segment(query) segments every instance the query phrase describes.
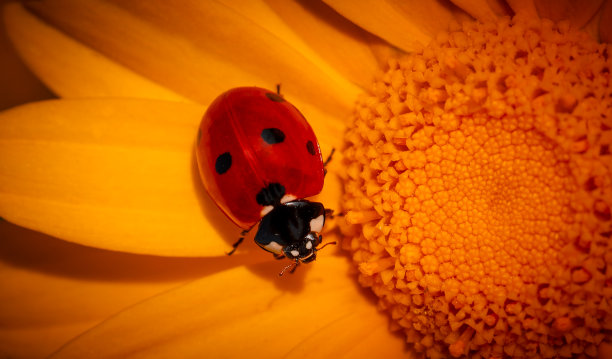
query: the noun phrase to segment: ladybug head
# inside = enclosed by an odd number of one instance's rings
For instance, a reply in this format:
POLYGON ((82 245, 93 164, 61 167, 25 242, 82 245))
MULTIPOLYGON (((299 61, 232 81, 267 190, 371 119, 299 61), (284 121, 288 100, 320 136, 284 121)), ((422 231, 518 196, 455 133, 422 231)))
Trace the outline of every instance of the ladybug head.
POLYGON ((325 246, 319 247, 322 242, 322 236, 319 234, 323 228, 327 211, 321 203, 299 199, 274 205, 272 209, 264 215, 260 222, 255 241, 260 247, 274 254, 276 258, 285 257, 294 262, 282 271, 280 275, 284 273, 286 269, 291 268, 291 274, 300 263, 308 263, 316 260, 316 252, 325 246))
POLYGON ((283 249, 283 253, 287 258, 291 260, 295 260, 304 263, 308 263, 314 261, 316 257, 317 246, 322 243, 322 236, 317 234, 316 232, 311 232, 302 239, 302 240, 292 243, 284 248, 283 249))
POLYGON ((291 268, 290 273, 294 272, 300 263, 308 263, 314 261, 316 258, 316 252, 328 245, 332 244, 336 244, 336 242, 330 242, 317 249, 317 247, 322 241, 322 236, 314 232, 310 232, 299 244, 297 243, 293 244, 284 248, 283 252, 286 257, 294 261, 294 263, 285 267, 278 275, 282 277, 287 269, 291 268))

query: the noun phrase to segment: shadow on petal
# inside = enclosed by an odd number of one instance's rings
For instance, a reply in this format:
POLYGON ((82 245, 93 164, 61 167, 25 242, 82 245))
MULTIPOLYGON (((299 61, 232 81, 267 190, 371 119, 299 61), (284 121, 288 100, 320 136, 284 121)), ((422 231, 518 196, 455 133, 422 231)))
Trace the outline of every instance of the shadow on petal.
POLYGON ((197 196, 197 200, 204 217, 207 219, 211 226, 213 226, 223 239, 227 241, 228 245, 227 251, 231 251, 231 245, 237 241, 241 233, 241 229, 233 223, 223 213, 208 194, 204 186, 200 177, 195 151, 191 151, 191 172, 194 190, 197 196))
MULTIPOLYGON (((129 354, 150 357, 302 357, 317 353, 316 357, 332 357, 338 353, 346 355, 359 347, 359 353, 352 353, 354 357, 377 357, 381 352, 389 357, 406 356, 406 345, 403 339, 389 332, 387 317, 378 312, 368 299, 357 291, 346 260, 330 257, 306 275, 304 288, 297 294, 277 288, 245 268, 239 268, 195 281, 150 299, 117 314, 68 343, 55 354, 56 358, 89 356, 104 357, 123 357, 129 354)), ((256 272, 265 271, 270 264, 257 265, 256 272)))
POLYGON ((0 224, 0 232, 2 239, 0 243, 0 261, 15 267, 25 270, 43 273, 50 275, 90 280, 129 282, 134 281, 149 281, 153 282, 166 281, 189 280, 199 278, 237 266, 241 266, 251 263, 266 261, 267 257, 238 254, 228 257, 222 254, 218 257, 202 258, 164 257, 124 253, 94 248, 68 242, 34 231, 26 229, 2 220, 0 224))

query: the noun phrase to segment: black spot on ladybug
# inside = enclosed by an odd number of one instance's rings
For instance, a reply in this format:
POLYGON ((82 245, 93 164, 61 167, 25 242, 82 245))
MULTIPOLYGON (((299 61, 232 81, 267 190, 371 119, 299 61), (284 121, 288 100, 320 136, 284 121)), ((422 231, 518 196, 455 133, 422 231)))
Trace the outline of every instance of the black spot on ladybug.
POLYGON ((285 134, 279 129, 275 128, 267 128, 262 131, 261 136, 264 141, 269 144, 275 144, 283 142, 285 138, 285 134))
POLYGON ((306 144, 307 149, 309 154, 310 154, 314 156, 316 154, 315 147, 312 141, 309 140, 306 144))
POLYGON ((199 145, 201 140, 202 135, 202 131, 200 127, 198 130, 197 137, 197 145, 199 145))
POLYGON ((215 164, 215 169, 218 174, 223 174, 227 172, 230 168, 232 164, 232 157, 230 153, 229 152, 225 152, 217 157, 215 164))
POLYGON ((265 94, 267 98, 275 102, 284 102, 285 100, 283 97, 278 94, 272 93, 273 92, 269 92, 265 94))
POLYGON ((263 188, 256 196, 256 202, 262 206, 274 205, 273 206, 280 204, 280 200, 285 194, 285 187, 278 183, 270 183, 267 187, 263 188))

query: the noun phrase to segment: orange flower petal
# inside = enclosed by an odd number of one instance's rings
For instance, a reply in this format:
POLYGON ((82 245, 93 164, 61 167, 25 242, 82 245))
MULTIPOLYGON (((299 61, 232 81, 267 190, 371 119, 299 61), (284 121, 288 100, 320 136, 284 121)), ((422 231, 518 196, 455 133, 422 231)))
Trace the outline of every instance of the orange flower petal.
POLYGON ((0 215, 11 222, 64 239, 85 245, 128 252, 180 256, 199 256, 222 255, 238 232, 209 199, 201 185, 193 154, 193 143, 203 108, 195 105, 145 100, 59 100, 26 105, 0 114, 0 215))
MULTIPOLYGON (((206 109, 196 105, 146 100, 82 100, 50 101, 23 106, 0 114, 0 216, 16 224, 84 245, 127 252, 173 256, 221 256, 239 236, 239 231, 214 205, 202 187, 193 153, 193 143, 200 119, 206 109)), ((339 208, 340 182, 332 172, 341 169, 341 159, 336 157, 327 177, 325 189, 319 198, 332 208, 339 208)), ((339 145, 341 131, 325 128, 324 120, 313 118, 313 127, 320 129, 319 138, 325 155, 339 145)))
MULTIPOLYGON (((2 82, 0 85, 0 111, 8 108, 31 101, 35 101, 52 98, 53 94, 32 74, 18 56, 10 42, 6 33, 6 26, 1 26, 0 27, 0 57, 0 77, 2 82)), ((4 21, 0 20, 0 22, 4 25, 4 21)))
POLYGON ((283 84, 283 92, 291 98, 300 98, 327 113, 342 117, 346 115, 360 90, 326 65, 304 55, 261 26, 230 8, 216 2, 198 2, 184 3, 179 7, 163 2, 152 3, 88 1, 61 0, 27 3, 29 7, 46 20, 82 42, 141 74, 199 103, 208 104, 219 93, 231 87, 254 85, 270 88, 279 83, 283 84))
MULTIPOLYGON (((313 197, 312 200, 320 202, 324 204, 326 208, 329 208, 333 210, 338 211, 342 208, 341 203, 341 195, 343 190, 342 186, 342 182, 339 176, 345 169, 340 151, 337 151, 342 147, 334 147, 336 150, 330 162, 327 166, 327 174, 325 178, 324 186, 322 192, 318 195, 313 197)), ((323 156, 329 155, 329 152, 324 150, 331 147, 323 147, 323 156)), ((328 227, 326 221, 326 228, 328 227)))
POLYGON ((605 3, 600 9, 581 29, 581 30, 589 35, 593 40, 597 42, 601 42, 600 35, 600 26, 603 13, 603 9, 605 8, 605 3))
POLYGON ((447 29, 449 23, 458 18, 466 17, 463 12, 447 7, 436 1, 422 1, 414 0, 410 1, 390 0, 372 2, 368 1, 323 0, 329 5, 345 17, 365 29, 406 51, 413 51, 425 45, 439 32, 447 29))
POLYGON ((187 282, 252 260, 252 256, 221 257, 208 259, 168 258, 135 255, 101 250, 75 245, 32 231, 18 227, 5 221, 0 221, 0 280, 2 287, 0 302, 0 351, 5 356, 18 358, 47 357, 66 342, 124 308, 187 282))
POLYGON ((78 42, 45 23, 24 9, 20 3, 9 3, 5 5, 4 14, 8 34, 20 55, 36 75, 56 93, 65 97, 96 97, 100 96, 135 97, 182 101, 188 100, 170 90, 163 87, 78 42))
POLYGON ((569 20, 572 25, 578 28, 583 27, 596 13, 600 8, 604 0, 594 0, 578 1, 580 2, 569 0, 534 0, 535 6, 541 18, 550 19, 554 21, 569 20))
POLYGON ((481 21, 491 20, 496 18, 499 16, 508 16, 512 15, 512 11, 504 1, 498 0, 452 0, 453 3, 468 13, 473 17, 481 21))
POLYGON ((122 357, 135 354, 148 357, 279 357, 330 357, 349 354, 362 357, 377 357, 382 351, 390 357, 405 355, 403 339, 387 333, 388 321, 355 286, 351 277, 347 274, 348 266, 345 259, 325 254, 315 262, 299 268, 295 274, 278 278, 279 262, 249 267, 241 267, 199 280, 125 310, 74 340, 57 353, 58 358, 89 356, 92 352, 101 357, 122 357))
POLYGON ((508 4, 512 9, 518 16, 522 16, 528 18, 538 19, 539 16, 534 3, 534 0, 506 0, 508 4))
MULTIPOLYGON (((321 57, 349 80, 363 88, 369 87, 381 64, 386 64, 385 58, 377 58, 380 48, 386 48, 387 52, 391 51, 390 46, 383 41, 360 28, 341 16, 331 8, 322 2, 304 2, 280 0, 266 0, 267 5, 290 27, 276 33, 302 52, 311 52, 308 47, 312 48, 321 57), (297 47, 303 40, 304 46, 297 47)), ((234 8, 241 7, 246 16, 250 8, 229 0, 228 5, 235 4, 234 8)), ((258 22, 267 27, 270 22, 263 22, 258 22)), ((258 2, 252 1, 247 4, 257 4, 258 2)), ((313 54, 308 56, 318 56, 313 54)))
POLYGON ((602 9, 600 22, 599 23, 599 35, 602 42, 612 43, 612 1, 606 1, 602 9))
MULTIPOLYGON (((156 99, 187 101, 183 98, 109 59, 51 27, 26 11, 18 4, 10 4, 7 8, 7 20, 15 43, 22 49, 21 54, 38 74, 55 92, 64 97, 97 97, 102 96, 125 97, 146 97, 156 99)), ((298 94, 294 96, 287 96, 311 122, 317 133, 324 149, 339 146, 341 142, 338 134, 344 130, 344 116, 330 114, 312 103, 311 99, 298 94), (326 136, 330 140, 329 147, 324 146, 326 136)), ((208 86, 199 93, 208 99, 206 105, 227 87, 225 83, 216 83, 215 86, 208 86)), ((244 79, 238 86, 254 84, 244 79)), ((283 86, 282 90, 284 94, 287 86, 283 86)), ((291 86, 294 91, 298 87, 291 86)))

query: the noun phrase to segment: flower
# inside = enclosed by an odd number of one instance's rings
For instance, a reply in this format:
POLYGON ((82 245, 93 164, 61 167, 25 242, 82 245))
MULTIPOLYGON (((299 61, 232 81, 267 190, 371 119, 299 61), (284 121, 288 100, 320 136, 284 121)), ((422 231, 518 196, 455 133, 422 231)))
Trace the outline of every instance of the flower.
MULTIPOLYGON (((0 114, 0 212, 3 243, 0 353, 10 357, 173 356, 336 356, 399 357, 412 351, 404 345, 405 338, 390 334, 386 317, 375 310, 368 293, 357 288, 349 265, 343 257, 326 248, 317 262, 300 269, 294 276, 277 279, 280 264, 248 242, 230 258, 223 254, 240 233, 215 207, 200 186, 192 151, 197 126, 206 106, 217 94, 231 87, 250 85, 269 87, 281 82, 284 95, 306 115, 318 135, 324 154, 342 146, 347 117, 358 94, 368 89, 379 68, 398 53, 418 50, 455 20, 492 19, 517 12, 532 17, 570 18, 572 23, 606 39, 608 29, 600 25, 610 12, 608 3, 601 12, 599 1, 572 11, 543 1, 512 1, 508 4, 459 1, 453 4, 382 2, 372 5, 340 1, 312 2, 203 2, 172 6, 163 2, 65 1, 7 4, 4 14, 9 36, 31 70, 62 99, 23 105, 0 114)), ((331 208, 341 208, 343 165, 340 154, 331 164, 323 193, 318 198, 331 208)), ((326 238, 344 240, 331 225, 326 238)))
POLYGON ((423 50, 390 65, 388 72, 375 84, 373 93, 360 99, 346 137, 349 144, 344 154, 351 164, 347 171, 345 203, 348 208, 347 220, 357 225, 349 245, 361 273, 359 281, 380 296, 379 305, 389 311, 415 348, 431 357, 468 355, 472 357, 545 357, 583 355, 594 357, 612 322, 612 310, 605 304, 611 300, 612 289, 607 266, 612 259, 611 241, 612 171, 609 148, 612 143, 612 108, 607 45, 597 44, 563 23, 556 27, 551 21, 526 21, 516 18, 481 24, 468 22, 437 38, 423 50))

